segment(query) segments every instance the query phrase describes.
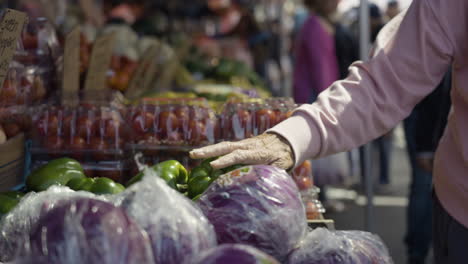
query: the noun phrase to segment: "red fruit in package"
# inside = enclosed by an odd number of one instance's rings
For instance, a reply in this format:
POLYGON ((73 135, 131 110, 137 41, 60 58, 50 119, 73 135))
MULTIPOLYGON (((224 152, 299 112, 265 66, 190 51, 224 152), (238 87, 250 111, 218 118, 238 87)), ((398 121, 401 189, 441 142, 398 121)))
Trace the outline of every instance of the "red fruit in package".
POLYGON ((162 137, 167 137, 174 132, 178 130, 180 123, 176 116, 173 112, 169 111, 162 111, 159 115, 159 128, 161 132, 162 137))
POLYGON ((84 138, 77 136, 76 136, 72 138, 70 143, 69 144, 69 149, 71 153, 70 156, 78 160, 81 160, 84 156, 84 150, 86 150, 87 146, 86 141, 84 138))
POLYGON ((273 110, 267 109, 261 109, 257 111, 256 110, 255 121, 255 125, 257 130, 257 134, 261 134, 273 126, 276 123, 277 117, 273 110))
POLYGON ((95 133, 95 128, 94 123, 91 117, 86 116, 82 116, 77 118, 76 123, 76 131, 75 135, 76 135, 82 138, 88 139, 92 137, 95 133))
POLYGON ((136 113, 133 117, 132 120, 133 131, 141 135, 146 133, 152 129, 153 127, 155 117, 153 113, 145 111, 144 111, 136 113))

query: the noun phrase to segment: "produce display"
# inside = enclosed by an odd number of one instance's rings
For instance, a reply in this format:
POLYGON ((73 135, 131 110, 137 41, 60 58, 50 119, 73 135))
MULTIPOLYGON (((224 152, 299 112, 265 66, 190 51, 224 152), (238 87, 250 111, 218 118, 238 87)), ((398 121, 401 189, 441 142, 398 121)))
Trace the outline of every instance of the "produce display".
POLYGON ((51 155, 69 155, 79 160, 96 160, 100 161, 113 160, 121 158, 125 140, 128 139, 128 129, 125 124, 124 120, 120 113, 112 108, 89 105, 82 105, 76 108, 68 107, 52 107, 48 106, 41 109, 36 109, 33 119, 33 133, 32 137, 36 148, 40 148, 51 155))
MULTIPOLYGON (((127 90, 132 77, 136 70, 138 66, 138 62, 124 55, 120 55, 114 54, 111 59, 111 62, 108 69, 107 74, 106 82, 107 86, 106 88, 123 92, 127 90)), ((80 66, 81 86, 83 87, 87 73, 89 68, 93 46, 92 42, 88 40, 84 34, 80 34, 80 66)))
POLYGON ((55 185, 66 185, 70 180, 74 179, 85 178, 84 170, 79 162, 75 160, 67 158, 62 158, 53 160, 37 169, 30 174, 27 179, 26 185, 29 190, 36 191, 38 192, 47 190, 50 186, 55 185))
POLYGON ((20 105, 37 103, 46 98, 48 94, 55 89, 55 77, 56 79, 55 64, 61 51, 55 32, 51 26, 46 20, 39 19, 32 21, 26 26, 21 38, 18 42, 18 48, 15 53, 13 60, 9 63, 9 70, 2 87, 0 91, 0 106, 9 105, 20 105))
POLYGON ((6 262, 10 261, 20 253, 22 247, 27 241, 31 232, 41 216, 43 214, 56 207, 60 202, 80 198, 88 198, 104 200, 104 197, 98 196, 88 192, 75 192, 65 187, 57 186, 53 186, 46 191, 35 193, 36 192, 31 192, 25 195, 17 205, 4 217, 0 219, 0 261, 6 262))
POLYGON ((281 102, 272 100, 265 102, 262 100, 254 100, 256 99, 245 102, 236 102, 236 99, 225 104, 223 111, 220 118, 220 126, 222 129, 222 138, 225 140, 229 140, 236 141, 258 135, 263 133, 288 117, 293 106, 281 102))
POLYGON ((217 127, 217 121, 212 110, 207 105, 206 101, 202 99, 147 99, 142 104, 133 107, 129 110, 128 121, 131 125, 132 133, 132 140, 138 149, 143 144, 147 150, 152 146, 201 146, 207 144, 216 142, 219 138, 219 127, 217 127))
POLYGON ((128 158, 125 154, 124 144, 129 137, 129 130, 120 112, 113 108, 84 104, 76 107, 55 106, 57 107, 42 106, 35 110, 32 120, 33 125, 32 136, 33 145, 31 150, 33 158, 33 167, 38 167, 54 158, 63 157, 69 157, 80 161, 87 177, 106 177, 118 182, 123 183, 128 180, 127 175, 130 169, 128 158))
MULTIPOLYGON (((181 43, 167 43, 163 40, 140 36, 126 25, 112 25, 106 28, 81 28, 80 34, 57 34, 57 26, 72 29, 57 17, 53 24, 42 18, 32 18, 23 29, 12 60, 1 64, 8 67, 4 83, 0 84, 0 148, 11 138, 25 139, 25 184, 14 190, 0 193, 0 262, 52 264, 58 263, 147 264, 296 264, 309 263, 351 264, 392 263, 387 250, 379 238, 369 233, 354 231, 309 230, 306 220, 322 220, 324 209, 318 198, 319 189, 315 187, 311 161, 306 161, 290 172, 267 165, 237 165, 215 170, 209 163, 216 159, 192 160, 188 153, 193 149, 225 141, 237 141, 259 135, 288 118, 297 106, 291 98, 270 98, 263 81, 247 64, 227 58, 207 56, 194 47, 192 41, 181 38, 181 43), (113 34, 112 52, 105 42, 94 41, 113 34), (100 65, 92 52, 107 54, 100 65), (89 79, 92 65, 104 66, 91 73, 103 73, 89 79), (75 74, 77 86, 61 79, 75 74), (68 54, 77 55, 75 64, 63 58, 68 54)), ((66 9, 73 4, 68 0, 61 8, 66 9)))
POLYGON ((116 194, 124 191, 125 189, 124 185, 119 184, 108 178, 74 178, 69 181, 66 185, 73 190, 78 191, 87 191, 96 194, 100 195, 109 194, 116 194))
POLYGON ((0 218, 1 218, 13 209, 20 201, 20 200, 24 195, 23 193, 14 191, 8 191, 10 192, 6 192, 0 193, 0 218))
POLYGON ((145 169, 145 175, 141 181, 129 187, 126 191, 121 194, 122 200, 121 205, 125 210, 149 235, 154 258, 154 263, 179 264, 191 260, 202 251, 216 246, 216 236, 213 228, 206 218, 194 203, 167 185, 164 180, 158 177, 157 172, 150 169, 145 169))
POLYGON ((8 107, 0 107, 0 144, 6 142, 6 140, 10 139, 22 133, 29 133, 31 126, 31 122, 28 116, 27 110, 25 106, 10 106, 8 107))
POLYGON ((82 198, 59 204, 57 207, 42 215, 29 235, 30 250, 25 258, 35 262, 39 259, 39 263, 59 264, 66 263, 119 263, 124 264, 151 263, 152 259, 151 252, 148 247, 149 239, 146 233, 126 214, 124 210, 104 201, 82 198), (108 249, 112 249, 111 254, 108 249))
POLYGON ((253 246, 276 258, 280 261, 284 261, 288 254, 295 248, 306 233, 307 228, 305 210, 300 197, 299 192, 293 180, 284 170, 269 166, 258 165, 244 167, 230 172, 219 177, 200 197, 196 202, 214 226, 220 244, 227 243, 241 243, 253 246))
POLYGON ((245 245, 237 244, 225 244, 211 249, 203 253, 192 263, 197 264, 235 264, 239 263, 248 264, 280 264, 274 258, 264 253, 253 247, 245 245))
MULTIPOLYGON (((182 164, 177 161, 173 160, 162 162, 150 168, 153 172, 157 174, 157 176, 161 178, 172 188, 179 191, 180 185, 187 184, 188 179, 188 175, 187 171, 182 164)), ((142 180, 144 176, 145 172, 141 172, 133 177, 126 185, 129 186, 134 184, 142 180)))
POLYGON ((372 264, 376 263, 383 264, 393 264, 387 249, 379 237, 370 233, 361 231, 331 231, 322 228, 318 228, 309 233, 298 248, 289 257, 287 263, 290 264, 333 264, 337 263, 344 264, 372 264))

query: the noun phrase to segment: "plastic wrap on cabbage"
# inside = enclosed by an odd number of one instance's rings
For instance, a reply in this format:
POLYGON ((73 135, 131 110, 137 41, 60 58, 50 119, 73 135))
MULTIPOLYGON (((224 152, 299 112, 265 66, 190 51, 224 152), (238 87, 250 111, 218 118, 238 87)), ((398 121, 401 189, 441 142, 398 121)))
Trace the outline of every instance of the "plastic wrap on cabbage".
POLYGON ((216 246, 216 237, 212 226, 203 214, 196 206, 193 202, 171 188, 150 169, 144 169, 145 176, 142 181, 133 185, 120 195, 124 197, 121 203, 121 207, 125 209, 130 216, 134 218, 141 227, 146 230, 149 235, 151 241, 155 263, 174 264, 180 264, 192 259, 197 254, 202 251, 216 246))
POLYGON ((104 200, 104 197, 97 197, 93 194, 84 192, 76 192, 66 187, 53 186, 46 191, 38 193, 33 192, 26 195, 14 209, 1 219, 0 224, 0 261, 8 261, 17 255, 21 245, 25 242, 33 226, 38 220, 42 214, 52 209, 60 202, 76 198, 94 198, 104 200))
POLYGON ((192 264, 238 264, 240 263, 245 264, 279 264, 279 262, 272 257, 261 251, 251 246, 239 244, 225 244, 219 246, 215 248, 210 249, 201 253, 192 264))
POLYGON ((288 264, 372 264, 376 263, 383 264, 394 264, 389 255, 388 250, 379 237, 370 233, 361 231, 330 231, 326 229, 320 228, 309 233, 301 244, 300 248, 294 251, 289 257, 288 264))
POLYGON ((34 264, 37 257, 42 257, 48 264, 60 264, 65 263, 69 264, 90 263, 113 264, 128 264, 153 263, 152 253, 148 236, 133 220, 128 217, 124 210, 108 202, 86 198, 80 198, 63 202, 48 212, 42 215, 30 233, 29 249, 26 256, 34 264))
POLYGON ((296 185, 290 176, 283 170, 270 166, 258 165, 244 167, 223 175, 208 188, 198 201, 199 206, 214 226, 219 243, 238 243, 251 245, 271 255, 280 261, 284 260, 288 254, 296 247, 306 233, 307 228, 305 211, 296 185))

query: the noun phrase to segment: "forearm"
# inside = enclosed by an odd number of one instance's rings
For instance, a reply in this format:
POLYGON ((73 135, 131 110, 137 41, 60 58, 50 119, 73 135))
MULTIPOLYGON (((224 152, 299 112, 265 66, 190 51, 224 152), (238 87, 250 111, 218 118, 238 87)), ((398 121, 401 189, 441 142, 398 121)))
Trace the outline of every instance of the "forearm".
POLYGON ((294 116, 275 127, 271 131, 280 134, 289 141, 294 151, 297 164, 308 158, 315 158, 351 149, 363 144, 386 133, 409 114, 414 106, 437 86, 451 62, 453 51, 450 41, 443 37, 444 33, 427 1, 414 1, 412 6, 403 20, 393 20, 387 27, 383 29, 377 41, 373 58, 367 62, 357 62, 351 67, 349 76, 344 80, 335 83, 320 95, 316 103, 302 106, 296 110, 294 116))

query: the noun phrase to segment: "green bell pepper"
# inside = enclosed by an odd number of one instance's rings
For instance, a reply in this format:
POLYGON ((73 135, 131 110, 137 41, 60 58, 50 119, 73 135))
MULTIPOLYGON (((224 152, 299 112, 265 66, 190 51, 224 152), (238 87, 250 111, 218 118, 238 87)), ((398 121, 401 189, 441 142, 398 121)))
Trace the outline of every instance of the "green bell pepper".
POLYGON ((242 165, 235 165, 222 169, 215 169, 209 164, 217 158, 211 158, 203 161, 200 165, 196 167, 191 171, 188 183, 188 197, 193 198, 203 193, 210 185, 214 181, 221 175, 242 167, 242 165))
POLYGON ((80 178, 86 178, 85 174, 81 165, 78 161, 68 158, 61 158, 53 160, 37 169, 30 174, 26 182, 26 185, 29 190, 36 191, 38 192, 47 190, 50 186, 55 185, 66 185, 71 179, 80 178))
MULTIPOLYGON (((187 171, 181 163, 175 160, 170 160, 159 163, 151 168, 158 174, 158 176, 165 180, 167 184, 175 190, 179 190, 177 185, 182 185, 187 184, 188 179, 188 175, 187 171)), ((127 183, 126 186, 129 186, 139 181, 143 178, 144 174, 143 172, 140 172, 127 183)))
POLYGON ((2 217, 12 210, 19 202, 24 195, 23 193, 14 191, 12 191, 8 192, 0 193, 0 218, 2 217))
POLYGON ((70 180, 67 184, 67 186, 76 191, 87 191, 96 194, 100 195, 109 194, 116 194, 121 192, 125 190, 125 187, 122 185, 113 181, 113 180, 106 178, 77 178, 70 180))

